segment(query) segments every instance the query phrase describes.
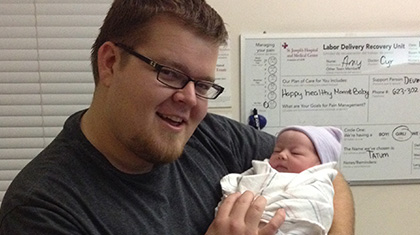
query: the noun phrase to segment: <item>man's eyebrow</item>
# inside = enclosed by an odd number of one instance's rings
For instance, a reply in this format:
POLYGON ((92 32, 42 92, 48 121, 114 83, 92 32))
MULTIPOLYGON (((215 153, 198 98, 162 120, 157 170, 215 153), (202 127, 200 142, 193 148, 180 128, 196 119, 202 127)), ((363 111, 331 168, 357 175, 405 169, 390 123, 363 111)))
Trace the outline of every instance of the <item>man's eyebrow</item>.
POLYGON ((215 83, 215 80, 217 80, 213 77, 208 76, 201 78, 197 78, 197 80, 203 80, 215 83))
POLYGON ((161 59, 159 58, 156 62, 160 63, 160 64, 186 74, 188 76, 190 71, 188 67, 181 63, 171 60, 165 59, 161 59))

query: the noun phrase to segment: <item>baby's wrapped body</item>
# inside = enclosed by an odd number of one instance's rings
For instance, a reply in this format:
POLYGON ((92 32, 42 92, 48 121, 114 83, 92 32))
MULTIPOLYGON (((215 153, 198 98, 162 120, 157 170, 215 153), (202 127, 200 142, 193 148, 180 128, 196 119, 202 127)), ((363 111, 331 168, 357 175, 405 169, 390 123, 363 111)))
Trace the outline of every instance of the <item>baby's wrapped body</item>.
POLYGON ((330 162, 312 167, 299 173, 282 173, 277 171, 271 167, 267 160, 263 161, 253 160, 253 167, 241 174, 230 174, 222 178, 221 184, 224 197, 233 193, 238 192, 244 193, 247 190, 253 191, 255 195, 263 195, 267 200, 267 205, 262 217, 262 222, 268 222, 279 208, 284 208, 286 213, 286 219, 284 223, 280 228, 277 234, 327 234, 331 226, 334 212, 333 203, 334 190, 332 182, 337 174, 335 168, 336 162, 330 162))

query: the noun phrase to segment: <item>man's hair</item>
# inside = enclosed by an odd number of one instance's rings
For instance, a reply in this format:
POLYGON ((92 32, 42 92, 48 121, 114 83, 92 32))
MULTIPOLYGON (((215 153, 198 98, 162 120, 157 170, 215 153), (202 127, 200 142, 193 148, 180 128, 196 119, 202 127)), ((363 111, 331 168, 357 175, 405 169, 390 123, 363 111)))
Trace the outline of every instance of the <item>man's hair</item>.
POLYGON ((97 84, 99 79, 98 66, 98 50, 105 42, 110 41, 123 43, 132 46, 137 45, 147 39, 147 30, 154 30, 146 27, 154 17, 160 15, 166 15, 174 17, 191 29, 194 33, 207 39, 216 45, 222 45, 226 43, 228 36, 223 20, 219 14, 203 0, 114 0, 101 28, 98 36, 92 47, 91 56, 91 61, 95 84, 97 84))

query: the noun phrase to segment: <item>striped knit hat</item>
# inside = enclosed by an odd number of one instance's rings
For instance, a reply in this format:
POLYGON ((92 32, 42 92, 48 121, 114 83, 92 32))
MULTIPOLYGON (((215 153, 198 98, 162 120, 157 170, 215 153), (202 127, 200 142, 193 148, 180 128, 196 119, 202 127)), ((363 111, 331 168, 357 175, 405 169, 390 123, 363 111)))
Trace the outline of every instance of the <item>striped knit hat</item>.
POLYGON ((288 126, 281 130, 278 135, 286 131, 291 130, 299 131, 307 135, 314 145, 322 164, 325 163, 335 161, 337 162, 339 157, 341 153, 342 147, 341 142, 343 138, 343 132, 338 128, 330 126, 321 127, 311 126, 288 126))

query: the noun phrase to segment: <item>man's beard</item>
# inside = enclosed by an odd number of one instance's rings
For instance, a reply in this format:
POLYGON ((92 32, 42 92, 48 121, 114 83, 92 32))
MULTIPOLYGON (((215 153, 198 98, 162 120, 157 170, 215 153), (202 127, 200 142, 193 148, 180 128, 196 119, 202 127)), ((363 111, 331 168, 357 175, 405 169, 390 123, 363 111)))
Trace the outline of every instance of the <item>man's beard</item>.
POLYGON ((164 164, 171 163, 178 159, 182 155, 185 143, 179 144, 179 137, 171 136, 167 136, 166 141, 162 143, 157 141, 148 135, 149 136, 136 137, 131 139, 129 148, 130 147, 131 151, 135 153, 139 157, 144 160, 155 165, 160 164, 164 164))

